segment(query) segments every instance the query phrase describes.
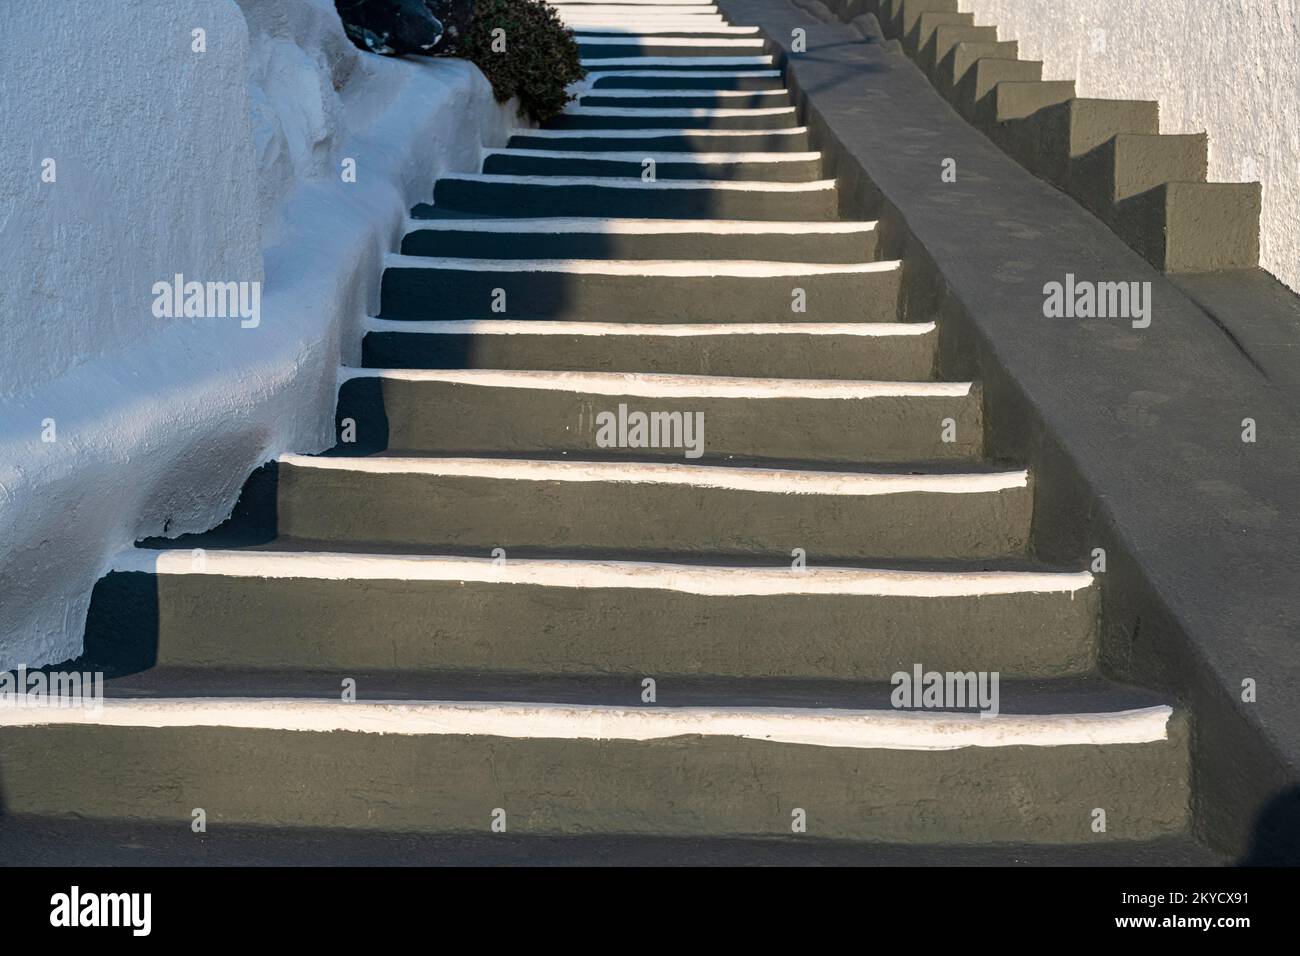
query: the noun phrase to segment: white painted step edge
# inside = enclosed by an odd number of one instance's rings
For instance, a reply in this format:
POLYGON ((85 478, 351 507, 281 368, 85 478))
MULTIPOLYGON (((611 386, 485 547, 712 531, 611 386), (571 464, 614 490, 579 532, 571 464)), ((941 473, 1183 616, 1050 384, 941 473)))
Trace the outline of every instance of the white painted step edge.
POLYGON ((583 91, 582 96, 601 96, 609 98, 630 100, 651 99, 656 97, 669 98, 716 97, 721 99, 751 97, 779 97, 788 95, 786 90, 778 88, 763 90, 695 89, 657 89, 591 88, 583 91))
POLYGON ((618 16, 595 17, 570 17, 565 20, 565 25, 575 30, 590 34, 610 35, 633 38, 682 34, 697 34, 704 38, 711 37, 752 36, 760 34, 760 28, 756 26, 737 26, 714 20, 661 15, 654 17, 628 19, 618 16))
POLYGON ((405 255, 398 253, 386 253, 384 259, 385 268, 428 269, 474 272, 562 273, 569 274, 665 277, 732 277, 763 278, 884 273, 894 272, 901 268, 901 260, 882 260, 854 263, 812 263, 739 260, 539 259, 470 259, 405 255))
POLYGON ((406 231, 448 231, 555 234, 568 233, 629 235, 668 234, 713 235, 795 235, 867 233, 877 230, 877 221, 781 221, 759 220, 661 219, 604 217, 538 217, 534 218, 434 219, 408 218, 406 231))
POLYGON ((765 47, 766 40, 761 39, 735 38, 693 38, 683 37, 677 38, 667 37, 663 38, 630 34, 624 37, 600 36, 579 32, 573 37, 579 45, 594 46, 628 46, 635 42, 638 45, 651 47, 658 46, 751 49, 765 47))
POLYGON ((265 698, 109 698, 98 708, 0 707, 0 727, 79 725, 152 728, 213 727, 324 733, 345 732, 415 736, 457 735, 525 739, 648 741, 685 736, 737 738, 835 748, 942 751, 971 747, 1132 745, 1165 740, 1172 709, 1166 705, 1105 713, 1032 715, 1000 714, 985 717, 968 713, 777 707, 630 707, 557 703, 360 701, 265 698))
POLYGON ((836 189, 836 179, 795 182, 778 182, 754 180, 661 179, 648 182, 635 175, 626 177, 519 175, 471 173, 454 173, 443 176, 442 180, 507 185, 522 185, 544 188, 572 187, 576 186, 611 189, 670 190, 700 190, 787 193, 828 192, 836 189))
POLYGON ((687 56, 661 56, 645 55, 629 57, 581 58, 580 65, 585 68, 600 67, 663 67, 676 66, 681 68, 711 65, 720 67, 748 65, 767 66, 774 63, 773 55, 691 57, 687 56))
POLYGON ((596 117, 675 118, 752 117, 794 114, 797 109, 793 106, 734 108, 711 108, 699 107, 685 108, 585 106, 577 105, 565 108, 564 115, 596 117))
POLYGON ((500 563, 496 559, 438 555, 203 549, 154 550, 133 547, 113 558, 110 571, 178 575, 194 574, 240 578, 494 583, 571 588, 664 590, 707 596, 831 595, 940 598, 1040 593, 1073 594, 1092 587, 1095 581, 1089 572, 982 571, 978 572, 885 570, 810 566, 798 571, 788 567, 731 567, 594 560, 512 558, 500 563))
MULTIPOLYGON (((629 69, 613 71, 601 71, 595 76, 587 77, 591 81, 609 77, 648 78, 672 77, 677 78, 727 78, 750 77, 780 80, 781 74, 780 70, 743 71, 726 70, 714 71, 693 71, 687 74, 680 71, 662 70, 629 69)), ((604 88, 591 85, 584 91, 588 92, 604 88)), ((789 92, 783 87, 773 87, 781 92, 789 92)))
POLYGON ((657 163, 700 164, 736 164, 743 163, 764 164, 813 161, 822 159, 820 151, 800 152, 672 152, 654 151, 634 152, 612 151, 573 151, 508 147, 485 149, 482 156, 511 156, 532 157, 561 160, 572 159, 641 163, 650 158, 657 163))
POLYGON ((887 382, 674 375, 657 373, 569 372, 473 369, 381 369, 344 366, 340 370, 340 383, 359 378, 376 378, 394 381, 457 384, 480 387, 574 392, 584 394, 654 398, 723 398, 844 400, 884 398, 968 398, 974 386, 969 382, 887 382))
POLYGON ((510 136, 528 136, 541 138, 644 139, 681 136, 707 136, 732 137, 760 135, 765 136, 778 136, 799 135, 809 131, 806 126, 778 129, 749 130, 745 129, 720 129, 662 128, 630 129, 599 129, 595 130, 569 129, 541 129, 519 128, 511 131, 510 136))
POLYGON ((874 496, 900 494, 985 494, 1028 487, 1027 470, 984 473, 914 475, 910 474, 862 473, 662 463, 480 458, 407 457, 395 456, 337 457, 284 454, 276 460, 281 464, 303 469, 350 472, 369 475, 413 474, 440 477, 484 478, 511 481, 540 481, 680 486, 780 494, 843 496, 874 496))
POLYGON ((362 323, 365 331, 414 334, 483 335, 516 335, 682 337, 736 335, 794 335, 876 337, 882 338, 923 336, 935 332, 935 323, 634 323, 551 320, 494 320, 476 319, 454 320, 394 320, 366 316, 362 323))

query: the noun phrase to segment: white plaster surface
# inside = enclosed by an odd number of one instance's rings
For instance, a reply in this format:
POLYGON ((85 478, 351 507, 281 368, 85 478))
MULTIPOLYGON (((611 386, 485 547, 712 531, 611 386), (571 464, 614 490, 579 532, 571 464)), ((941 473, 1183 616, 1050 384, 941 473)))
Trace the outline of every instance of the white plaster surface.
POLYGON ((1021 58, 1044 61, 1043 79, 1075 79, 1078 96, 1159 101, 1162 133, 1209 132, 1209 180, 1228 182, 1259 181, 1263 184, 1261 265, 1293 289, 1300 291, 1300 0, 1088 0, 960 0, 961 10, 974 12, 977 24, 998 26, 1000 40, 1018 39, 1021 58))
POLYGON ((376 310, 384 252, 397 247, 410 205, 428 200, 439 174, 477 169, 481 147, 501 145, 518 118, 512 105, 496 105, 486 79, 464 60, 386 59, 356 51, 345 37, 330 0, 113 0, 62 0, 9 8, 0 42, 0 249, 6 268, 0 298, 0 668, 58 662, 78 653, 92 586, 122 549, 141 537, 204 530, 227 516, 249 471, 284 452, 320 450, 330 446, 338 366, 358 357, 362 316, 376 310), (259 326, 241 329, 239 319, 157 319, 152 314, 151 285, 179 273, 200 281, 264 281, 259 326), (57 160, 57 182, 40 182, 44 157, 57 160), (357 183, 342 182, 342 158, 356 158, 357 183), (192 30, 206 30, 206 53, 192 52, 192 30), (56 442, 41 441, 45 420, 54 420, 56 442))

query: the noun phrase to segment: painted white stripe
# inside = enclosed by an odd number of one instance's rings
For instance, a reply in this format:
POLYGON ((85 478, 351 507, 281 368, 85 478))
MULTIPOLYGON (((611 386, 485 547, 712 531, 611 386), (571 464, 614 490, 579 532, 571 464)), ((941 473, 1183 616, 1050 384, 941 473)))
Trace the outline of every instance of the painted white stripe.
POLYGON ((759 39, 737 38, 662 38, 649 36, 631 37, 609 37, 579 33, 574 35, 577 44, 591 46, 622 46, 635 45, 643 47, 668 46, 673 47, 697 47, 738 49, 749 48, 762 48, 766 41, 759 39))
POLYGON ((516 129, 511 132, 511 136, 526 136, 557 139, 574 138, 607 139, 647 139, 680 136, 716 136, 720 137, 753 136, 757 135, 768 136, 799 135, 807 132, 806 126, 777 129, 750 130, 673 128, 577 130, 573 129, 516 129))
POLYGON ((984 494, 1024 488, 1029 484, 1026 470, 995 473, 941 474, 918 475, 906 474, 833 472, 739 467, 706 466, 674 463, 588 462, 565 460, 499 459, 377 456, 369 457, 327 457, 287 454, 277 460, 282 464, 305 469, 353 472, 369 475, 412 474, 444 477, 468 477, 500 480, 662 485, 799 495, 868 496, 921 493, 936 494, 984 494))
POLYGON ((705 219, 674 220, 668 219, 540 217, 535 218, 443 219, 407 219, 407 231, 448 231, 550 234, 568 233, 626 235, 698 234, 703 235, 800 235, 866 233, 875 231, 877 222, 824 221, 709 220, 705 219))
POLYGON ((381 369, 343 366, 340 372, 342 381, 360 378, 377 378, 395 381, 460 384, 480 387, 569 392, 592 395, 668 398, 722 398, 847 400, 885 398, 964 398, 971 394, 972 382, 882 382, 841 380, 703 376, 643 373, 468 369, 381 369))
POLYGON ((619 0, 617 4, 601 3, 596 0, 548 0, 548 5, 561 10, 576 9, 588 9, 595 6, 609 6, 619 10, 635 6, 660 7, 699 7, 710 10, 717 10, 716 4, 703 4, 695 0, 619 0))
POLYGON ((704 36, 751 36, 760 33, 760 28, 756 26, 734 26, 708 20, 703 21, 693 18, 674 18, 666 16, 631 20, 620 17, 572 17, 566 18, 565 24, 572 28, 602 35, 615 35, 635 37, 689 34, 704 36))
POLYGON ((874 337, 906 337, 927 335, 935 331, 935 323, 715 323, 702 324, 672 323, 663 324, 529 320, 393 320, 367 317, 362 323, 367 331, 420 334, 629 336, 678 337, 733 335, 796 335, 874 337))
POLYGON ((486 150, 484 155, 535 157, 553 159, 603 160, 639 163, 651 158, 657 163, 713 164, 807 162, 820 159, 822 154, 818 152, 747 152, 733 153, 711 152, 671 152, 573 151, 503 147, 486 150))
MULTIPOLYGON (((616 71, 604 71, 591 78, 593 81, 610 77, 651 78, 669 77, 682 79, 708 78, 712 79, 727 78, 754 77, 780 81, 781 75, 779 70, 744 71, 712 70, 693 71, 687 75, 679 71, 663 70, 642 70, 631 69, 616 71)), ((592 85, 591 90, 605 89, 592 85)), ((773 87, 784 92, 783 87, 773 87)))
POLYGON ((793 115, 796 111, 793 106, 738 108, 666 108, 583 106, 566 107, 565 115, 593 117, 633 117, 642 119, 661 118, 696 118, 751 117, 782 115, 793 115))
POLYGON ((492 558, 402 554, 362 554, 346 552, 285 552, 206 549, 201 563, 195 561, 189 549, 159 550, 132 548, 114 558, 112 571, 275 579, 356 580, 492 583, 572 588, 665 590, 707 596, 841 595, 879 597, 960 597, 1041 593, 1073 594, 1094 585, 1089 572, 964 572, 908 571, 810 566, 804 569, 662 564, 635 562, 511 558, 502 565, 492 558))
POLYGON ((652 15, 660 13, 676 15, 721 15, 716 4, 676 2, 663 2, 663 0, 649 0, 638 2, 630 3, 561 3, 551 4, 561 13, 590 11, 611 14, 626 14, 632 16, 652 15))
POLYGON ((455 735, 523 739, 648 741, 685 736, 723 737, 846 749, 945 751, 971 747, 1128 745, 1164 741, 1172 709, 1164 705, 1132 710, 1086 714, 1017 715, 1008 713, 985 717, 971 713, 779 707, 626 707, 556 703, 361 701, 267 698, 108 698, 101 709, 18 706, 0 709, 0 727, 79 725, 148 728, 216 727, 322 733, 345 732, 415 736, 455 735))
POLYGON ((655 97, 673 98, 713 97, 720 98, 763 97, 779 97, 787 95, 787 91, 783 89, 757 90, 702 89, 676 89, 672 90, 636 89, 621 89, 591 88, 582 95, 631 100, 657 98, 655 97))
POLYGON ((661 56, 646 55, 629 57, 581 58, 579 64, 585 68, 607 66, 645 67, 656 66, 667 66, 688 67, 709 65, 716 66, 769 65, 775 61, 772 55, 726 56, 693 57, 689 56, 661 56))
POLYGON ((887 260, 851 263, 816 263, 731 260, 502 259, 430 257, 388 253, 384 261, 386 267, 481 272, 536 272, 597 275, 684 277, 750 277, 755 278, 882 273, 897 271, 901 266, 901 260, 887 260))
POLYGON ((778 182, 755 180, 733 181, 729 180, 683 179, 645 181, 636 176, 620 177, 596 177, 456 173, 442 177, 446 181, 460 181, 507 185, 526 185, 540 188, 581 186, 610 189, 671 190, 712 190, 795 193, 828 191, 836 187, 836 180, 818 180, 798 182, 778 182))

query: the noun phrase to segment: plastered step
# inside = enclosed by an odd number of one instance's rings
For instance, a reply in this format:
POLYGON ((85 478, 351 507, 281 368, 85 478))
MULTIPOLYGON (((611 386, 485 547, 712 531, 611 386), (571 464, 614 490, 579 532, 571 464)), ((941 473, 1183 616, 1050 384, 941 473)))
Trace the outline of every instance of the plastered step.
POLYGON ((954 99, 959 86, 978 61, 987 58, 1003 60, 1015 60, 1018 56, 1018 41, 988 42, 962 42, 958 43, 942 58, 932 76, 932 81, 941 94, 950 99, 954 99))
POLYGON ((692 219, 686 220, 579 217, 559 218, 459 217, 430 206, 422 208, 429 218, 411 219, 401 245, 402 255, 499 259, 706 259, 838 263, 865 262, 875 259, 877 239, 876 222, 825 221, 797 222, 692 219))
POLYGON ((1072 161, 1069 176, 1069 193, 1082 204, 1107 221, 1113 221, 1116 204, 1169 182, 1205 182, 1208 159, 1208 137, 1204 133, 1179 135, 1120 134, 1072 161))
POLYGON ((916 57, 917 64, 928 76, 935 77, 940 65, 956 45, 961 42, 981 42, 994 43, 998 40, 996 27, 988 26, 976 26, 965 24, 942 24, 936 26, 928 41, 919 51, 916 57))
POLYGON ((561 151, 585 150, 605 150, 619 152, 638 150, 721 152, 737 152, 809 151, 807 127, 795 126, 782 130, 759 131, 737 130, 672 130, 658 129, 603 131, 569 130, 538 130, 518 131, 509 138, 508 145, 513 148, 550 149, 561 151))
POLYGON ((820 179, 822 175, 821 153, 774 152, 770 153, 672 153, 644 151, 639 152, 530 150, 515 148, 504 148, 487 151, 481 171, 488 174, 521 175, 546 175, 576 177, 600 176, 665 179, 802 182, 820 179))
POLYGON ((883 381, 921 381, 933 377, 938 336, 934 323, 786 323, 651 324, 611 322, 590 323, 501 320, 431 320, 426 322, 369 319, 363 343, 363 366, 385 368, 497 368, 612 372, 631 371, 688 375, 776 378, 868 379, 883 381))
POLYGON ((829 220, 837 217, 838 203, 834 179, 793 183, 714 180, 657 180, 650 183, 639 178, 534 176, 511 176, 484 174, 456 174, 440 178, 435 187, 435 206, 480 214, 548 216, 586 216, 786 220, 829 220))
POLYGON ((499 260, 389 255, 381 285, 381 317, 388 319, 528 319, 651 322, 845 322, 898 321, 901 265, 897 260, 856 263, 782 263, 741 260, 499 260))
POLYGON ((1006 122, 1023 119, 1042 109, 1063 103, 1075 97, 1075 81, 1049 81, 1027 82, 1004 80, 994 86, 990 93, 976 105, 974 122, 996 139, 996 125, 1006 122))
POLYGON ((1106 810, 1107 830, 1095 839, 1134 840, 1181 834, 1187 825, 1187 721, 1164 703, 1125 711, 1020 715, 928 714, 809 708, 681 707, 518 701, 358 701, 347 704, 333 694, 326 698, 198 697, 110 698, 100 712, 46 710, 33 727, 20 722, 35 715, 12 709, 0 716, 0 758, 5 762, 7 812, 133 821, 170 820, 186 826, 194 807, 203 806, 210 827, 254 825, 456 833, 491 832, 494 821, 519 834, 623 834, 757 836, 789 834, 795 817, 823 838, 925 843, 1078 842, 1088 838, 1099 807, 1106 810))
POLYGON ((589 75, 589 90, 600 91, 622 89, 645 90, 672 89, 719 89, 756 91, 785 90, 780 71, 775 69, 763 70, 732 70, 722 69, 689 73, 660 69, 629 69, 605 70, 589 75))
POLYGON ((768 53, 766 40, 757 36, 714 37, 682 36, 672 37, 628 34, 618 35, 598 35, 585 28, 575 35, 582 58, 595 60, 609 57, 674 56, 691 58, 730 57, 768 53))
POLYGON ((791 106, 770 106, 751 108, 715 108, 592 107, 572 104, 561 114, 545 125, 549 129, 608 130, 613 129, 737 129, 741 130, 786 129, 799 125, 796 110, 791 106))
POLYGON ((788 92, 779 89, 752 91, 742 90, 685 88, 673 90, 597 89, 581 94, 578 101, 580 105, 596 107, 702 108, 754 108, 791 105, 788 92))
MULTIPOLYGON (((670 551, 702 556, 721 551, 786 561, 796 546, 827 559, 906 558, 987 558, 1023 554, 1028 545, 1033 493, 1024 470, 900 474, 720 466, 691 460, 691 438, 703 445, 704 431, 683 420, 683 416, 650 419, 651 439, 683 446, 682 461, 660 462, 382 455, 282 456, 244 494, 266 496, 276 509, 278 533, 291 537, 327 541, 361 540, 433 549, 470 548, 485 554, 502 544, 535 549, 608 549, 628 553, 670 551)), ((640 425, 631 417, 628 432, 640 425)))
MULTIPOLYGON (((941 26, 974 26, 974 14, 970 13, 935 11, 925 11, 918 17, 914 26, 901 41, 907 54, 920 63, 922 59, 922 55, 930 45, 937 28, 941 26)), ((935 60, 934 51, 928 53, 929 66, 933 66, 935 60)))
POLYGON ((1168 272, 1192 273, 1256 268, 1259 260, 1259 225, 1263 190, 1259 183, 1233 183, 1173 182, 1160 185, 1144 193, 1122 201, 1115 208, 1114 219, 1116 232, 1158 268, 1168 272))
POLYGON ((1004 82, 1025 82, 1034 83, 1041 80, 1042 62, 992 57, 977 59, 950 94, 950 100, 964 117, 975 124, 996 88, 1004 82))
POLYGON ((1022 119, 1001 124, 990 134, 1004 149, 1028 169, 1063 189, 1068 187, 1072 161, 1094 150, 1118 134, 1154 135, 1159 133, 1158 103, 1151 101, 1138 101, 1074 98, 1058 104, 1047 106, 1022 119))
MULTIPOLYGON (((645 373, 556 372, 477 370, 344 369, 336 420, 341 438, 350 419, 360 447, 450 454, 591 453, 611 446, 605 413, 618 418, 621 405, 632 411, 704 415, 704 455, 851 463, 977 460, 983 449, 982 407, 978 388, 968 383, 912 383, 674 376, 645 373)), ((683 460, 683 448, 632 446, 654 460, 683 460)))

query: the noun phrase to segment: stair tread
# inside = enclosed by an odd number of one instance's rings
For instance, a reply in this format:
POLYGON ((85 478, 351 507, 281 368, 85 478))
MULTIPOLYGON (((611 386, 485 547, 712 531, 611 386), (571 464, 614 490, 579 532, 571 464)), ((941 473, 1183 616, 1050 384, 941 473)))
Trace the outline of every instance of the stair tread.
MULTIPOLYGON (((138 673, 105 677, 104 697, 120 699, 294 699, 340 701, 341 680, 355 678, 358 702, 400 701, 411 702, 554 703, 588 707, 614 707, 636 709, 708 708, 735 709, 787 708, 895 712, 889 700, 895 686, 887 682, 765 678, 732 678, 676 676, 658 681, 656 703, 642 704, 640 679, 621 675, 503 675, 498 673, 330 670, 306 671, 157 667, 138 673)), ((1013 716, 1102 715, 1169 706, 1172 699, 1158 692, 1093 676, 1038 679, 1004 679, 999 682, 1000 713, 1013 716)), ((951 714, 975 714, 978 706, 926 709, 951 714)))

